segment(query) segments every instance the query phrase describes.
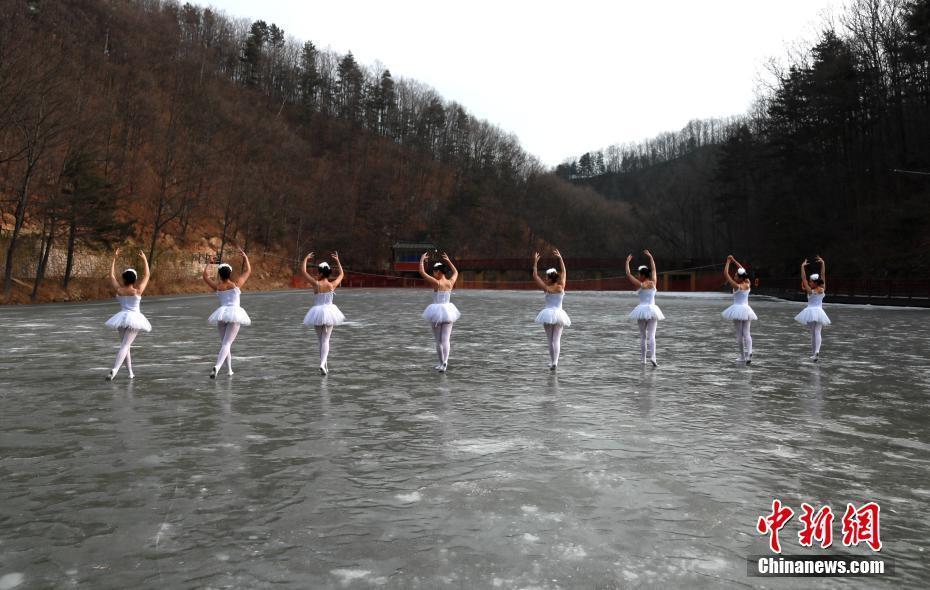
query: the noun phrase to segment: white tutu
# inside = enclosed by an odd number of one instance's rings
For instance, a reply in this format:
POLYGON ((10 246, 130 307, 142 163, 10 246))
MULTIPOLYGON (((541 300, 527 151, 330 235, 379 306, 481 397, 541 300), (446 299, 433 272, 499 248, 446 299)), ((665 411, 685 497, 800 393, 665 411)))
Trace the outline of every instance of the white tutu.
POLYGON ((461 314, 455 305, 450 302, 452 291, 437 291, 433 293, 433 303, 428 306, 423 312, 422 317, 432 324, 453 323, 459 319, 461 314))
POLYGON ((236 323, 242 326, 249 326, 251 323, 251 319, 245 310, 239 306, 229 306, 225 305, 217 308, 207 320, 212 325, 216 325, 221 322, 226 323, 236 323))
POLYGON ((141 312, 132 310, 123 310, 114 315, 106 321, 106 326, 114 329, 127 328, 149 332, 152 330, 152 326, 145 316, 141 312))
POLYGON ((344 315, 333 302, 334 296, 334 291, 318 293, 315 295, 314 304, 309 310, 305 316, 303 322, 307 326, 334 326, 343 323, 346 319, 344 315))
POLYGON ((745 304, 733 304, 724 310, 721 315, 726 319, 731 320, 739 320, 743 321, 748 320, 754 321, 759 319, 749 305, 745 304))
POLYGON ((429 322, 433 324, 446 323, 453 323, 459 319, 461 314, 455 305, 450 302, 448 303, 438 303, 430 304, 423 312, 422 317, 429 322))
POLYGON ((817 322, 826 326, 831 324, 831 321, 827 315, 821 307, 807 307, 795 316, 794 320, 804 325, 813 322, 817 322))
POLYGON ((571 321, 567 313, 563 309, 559 308, 546 307, 539 312, 535 319, 535 323, 542 324, 552 324, 566 327, 571 325, 571 321))
POLYGON ((653 304, 640 304, 635 307, 629 315, 628 317, 633 320, 652 320, 650 319, 664 320, 665 316, 657 305, 653 304))
POLYGON ((335 304, 330 303, 312 306, 305 316, 303 322, 307 326, 315 326, 338 325, 343 323, 346 319, 344 315, 335 304))

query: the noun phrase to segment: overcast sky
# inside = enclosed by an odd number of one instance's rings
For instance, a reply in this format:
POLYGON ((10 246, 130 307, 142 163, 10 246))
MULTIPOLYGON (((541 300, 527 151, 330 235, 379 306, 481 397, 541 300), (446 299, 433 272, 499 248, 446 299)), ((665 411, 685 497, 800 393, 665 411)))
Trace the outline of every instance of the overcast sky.
POLYGON ((781 56, 800 39, 814 39, 824 16, 838 12, 840 0, 718 0, 614 1, 434 0, 213 0, 209 3, 233 16, 267 20, 283 27, 288 35, 342 52, 352 51, 362 64, 381 62, 396 76, 415 78, 437 89, 445 98, 458 100, 472 113, 518 135, 525 148, 552 166, 568 157, 615 143, 636 141, 683 127, 691 119, 743 114, 751 103, 768 58, 781 56))

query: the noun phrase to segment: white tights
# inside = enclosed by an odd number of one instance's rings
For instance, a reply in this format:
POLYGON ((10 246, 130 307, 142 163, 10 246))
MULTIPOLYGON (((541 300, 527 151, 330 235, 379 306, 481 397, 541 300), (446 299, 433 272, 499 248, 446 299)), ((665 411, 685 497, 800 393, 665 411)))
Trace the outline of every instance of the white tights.
POLYGON ((453 324, 450 322, 442 322, 444 323, 433 324, 433 331, 435 342, 437 355, 440 365, 448 363, 451 350, 451 336, 453 324))
POLYGON ((550 364, 554 366, 558 364, 560 353, 560 341, 563 329, 563 325, 553 324, 544 324, 544 328, 547 336, 550 360, 550 364))
POLYGON ((132 369, 130 349, 132 344, 140 330, 125 327, 117 329, 121 339, 121 344, 118 352, 116 358, 112 373, 114 377, 125 360, 130 378, 135 377, 132 369))
POLYGON ((326 365, 330 348, 330 339, 334 325, 318 325, 314 327, 318 337, 320 362, 320 366, 323 367, 326 365))
POLYGON ((658 320, 655 318, 647 320, 638 320, 638 324, 641 338, 641 359, 644 363, 647 359, 647 355, 652 360, 656 360, 656 333, 658 320))
POLYGON ((749 360, 752 354, 752 340, 750 331, 751 325, 751 320, 734 320, 734 324, 738 351, 739 351, 739 358, 743 360, 749 360))
POLYGON ((822 332, 823 324, 819 322, 808 322, 808 326, 811 334, 811 349, 812 355, 818 355, 821 347, 822 339, 822 332))
POLYGON ((228 363, 228 374, 233 375, 232 362, 231 346, 237 335, 241 324, 235 323, 218 322, 218 329, 221 340, 221 347, 216 362, 215 367, 217 374, 222 367, 225 361, 228 363))

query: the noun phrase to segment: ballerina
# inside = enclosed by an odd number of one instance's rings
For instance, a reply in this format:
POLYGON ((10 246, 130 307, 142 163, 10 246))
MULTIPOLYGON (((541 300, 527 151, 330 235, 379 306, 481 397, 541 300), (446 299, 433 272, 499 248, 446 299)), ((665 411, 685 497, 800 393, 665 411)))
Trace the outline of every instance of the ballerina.
POLYGON ((655 261, 649 250, 644 250, 644 254, 649 258, 650 266, 642 265, 638 267, 638 278, 634 277, 630 270, 631 254, 626 258, 626 275, 636 288, 639 299, 639 305, 629 314, 629 318, 637 321, 639 328, 641 344, 641 362, 645 365, 648 359, 654 367, 658 366, 656 355, 656 342, 655 338, 658 321, 666 319, 659 307, 654 303, 657 290, 657 275, 655 261))
POLYGON ((425 264, 428 257, 428 251, 421 256, 419 267, 419 273, 434 290, 433 303, 426 308, 422 315, 432 326, 439 363, 433 368, 440 372, 446 372, 451 349, 451 335, 454 322, 458 320, 461 314, 454 304, 450 302, 451 292, 458 277, 458 271, 446 253, 441 254, 442 262, 436 262, 431 269, 432 275, 428 274, 425 269, 425 264), (446 278, 446 270, 451 271, 451 276, 446 278))
POLYGON ((821 307, 825 296, 825 262, 820 256, 816 256, 814 260, 820 264, 820 273, 811 274, 808 280, 806 268, 809 264, 806 258, 801 265, 801 280, 802 288, 807 294, 808 300, 807 307, 793 318, 803 325, 808 326, 811 336, 811 360, 815 362, 819 361, 819 356, 822 340, 822 328, 831 324, 830 319, 821 307))
POLYGON ((144 251, 139 253, 143 263, 143 275, 140 281, 136 269, 130 268, 125 269, 121 275, 122 283, 116 279, 115 265, 121 248, 116 248, 112 262, 109 277, 110 284, 116 293, 116 298, 121 307, 121 311, 107 320, 106 325, 117 330, 120 336, 121 342, 113 367, 107 375, 106 380, 111 381, 115 378, 118 371, 125 361, 130 379, 134 378, 130 352, 131 346, 140 331, 150 332, 152 328, 150 323, 140 310, 141 297, 148 284, 150 276, 150 270, 144 251))
POLYGON ((538 262, 542 256, 537 251, 534 255, 533 269, 533 278, 536 284, 544 291, 546 307, 538 313, 535 319, 535 323, 542 324, 546 332, 549 349, 550 362, 548 366, 550 370, 555 371, 559 362, 560 352, 560 341, 563 328, 571 325, 571 320, 567 314, 562 308, 562 302, 564 297, 567 280, 566 266, 559 250, 554 249, 553 254, 559 260, 560 269, 551 268, 547 269, 545 282, 538 274, 538 262))
POLYGON ((337 275, 331 278, 332 272, 331 266, 325 260, 317 265, 317 271, 320 278, 315 278, 307 272, 307 264, 314 256, 313 251, 307 254, 301 266, 301 273, 310 284, 315 292, 314 304, 306 314, 303 321, 304 325, 314 327, 318 338, 320 365, 320 374, 324 376, 328 375, 328 357, 330 346, 330 339, 334 326, 345 322, 345 316, 333 302, 334 292, 340 285, 344 277, 344 273, 338 253, 334 251, 331 255, 336 267, 337 275))
POLYGON ((239 248, 245 269, 234 281, 232 277, 232 266, 226 263, 220 264, 217 268, 217 281, 212 281, 208 275, 209 265, 205 265, 202 275, 203 280, 211 289, 215 291, 220 301, 220 305, 207 320, 210 324, 218 327, 221 345, 216 361, 210 374, 210 379, 215 379, 224 363, 227 363, 228 375, 233 376, 231 347, 241 326, 250 326, 251 320, 246 312, 240 305, 241 288, 246 282, 250 276, 252 271, 249 259, 243 249, 239 248))
POLYGON ((737 361, 749 365, 752 361, 752 340, 750 330, 751 322, 758 319, 757 316, 748 304, 750 289, 750 279, 745 267, 739 263, 733 256, 729 255, 726 261, 724 272, 726 280, 733 290, 733 304, 722 312, 722 317, 733 321, 734 325, 739 355, 737 361), (735 279, 730 273, 730 264, 734 262, 737 266, 735 279))

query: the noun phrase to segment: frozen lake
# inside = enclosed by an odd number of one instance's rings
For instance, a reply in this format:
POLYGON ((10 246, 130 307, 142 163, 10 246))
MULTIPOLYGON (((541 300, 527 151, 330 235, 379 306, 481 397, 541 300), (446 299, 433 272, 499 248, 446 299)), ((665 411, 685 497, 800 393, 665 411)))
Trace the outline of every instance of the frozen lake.
MULTIPOLYGON (((313 296, 310 292, 243 293, 243 306, 254 320, 233 346, 235 376, 208 379, 219 340, 206 318, 217 304, 213 295, 144 299, 142 306, 155 331, 140 335, 132 351, 136 380, 103 381, 117 348, 117 335, 102 324, 119 306, 105 303, 0 308, 0 588, 416 588, 837 587, 839 581, 809 578, 764 579, 747 577, 746 555, 767 553, 767 539, 755 532, 756 521, 777 497, 800 513, 800 502, 831 506, 836 514, 833 552, 873 555, 869 549, 842 547, 839 524, 846 502, 881 504, 882 556, 895 559, 894 578, 846 579, 845 587, 924 587, 930 574, 930 411, 930 310, 825 306, 834 323, 825 330, 820 364, 809 362, 807 330, 791 319, 804 305, 754 297, 754 365, 738 366, 731 324, 718 315, 730 302, 726 295, 678 296, 660 293, 657 302, 668 317, 658 328, 658 370, 639 365, 638 331, 625 315, 636 305, 632 293, 568 292, 564 305, 574 324, 564 332, 559 373, 550 374, 543 329, 531 322, 544 303, 539 292, 460 291, 452 298, 464 315, 453 331, 450 371, 437 375, 431 330, 419 316, 432 294, 425 290, 340 290, 335 300, 350 321, 334 331, 328 378, 319 377, 315 335, 300 324, 313 296)), ((797 515, 781 533, 784 554, 815 555, 797 544, 797 515)))

